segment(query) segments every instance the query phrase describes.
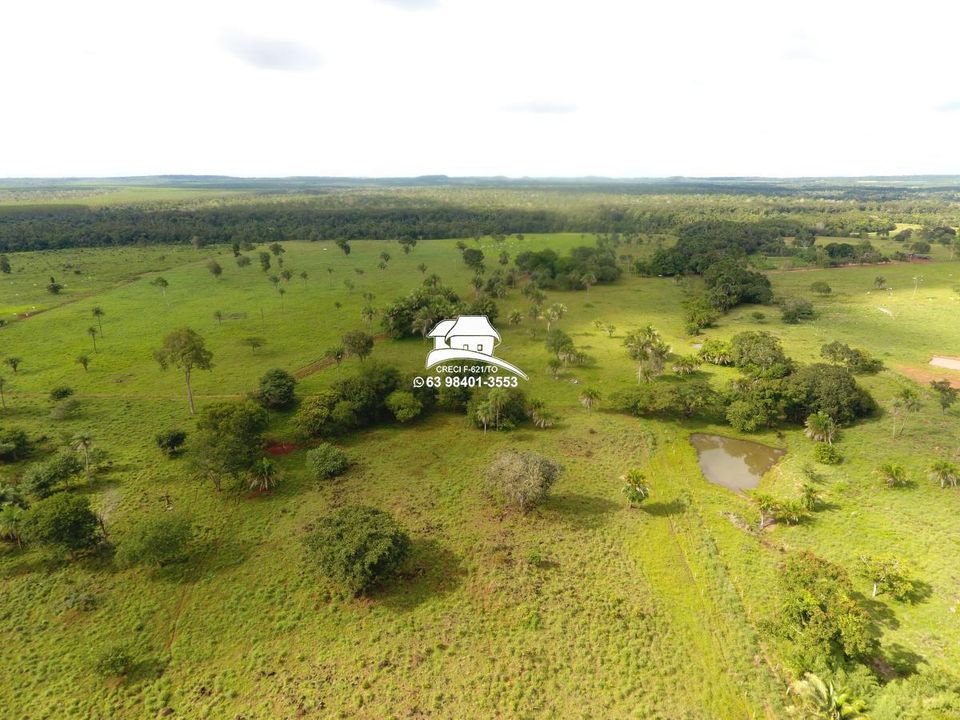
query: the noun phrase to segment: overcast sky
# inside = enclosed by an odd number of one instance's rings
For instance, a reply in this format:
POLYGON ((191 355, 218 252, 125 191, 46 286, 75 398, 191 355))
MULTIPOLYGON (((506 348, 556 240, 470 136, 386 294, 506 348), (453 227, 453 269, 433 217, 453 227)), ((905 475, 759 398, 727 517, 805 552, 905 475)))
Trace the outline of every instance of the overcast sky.
POLYGON ((0 177, 171 174, 406 176, 425 174, 530 176, 809 175, 960 173, 960 4, 945 2, 756 2, 600 0, 271 0, 267 2, 151 0, 35 0, 6 3, 0 21, 0 177))

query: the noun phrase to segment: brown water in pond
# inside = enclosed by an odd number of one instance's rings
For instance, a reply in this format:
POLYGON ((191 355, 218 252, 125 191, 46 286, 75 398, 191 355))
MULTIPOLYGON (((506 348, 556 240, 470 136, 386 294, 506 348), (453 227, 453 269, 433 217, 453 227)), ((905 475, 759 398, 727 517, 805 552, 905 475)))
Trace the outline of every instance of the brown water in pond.
POLYGON ((756 488, 761 478, 787 451, 754 442, 721 436, 696 433, 690 435, 690 442, 697 451, 700 468, 707 480, 737 492, 756 488))

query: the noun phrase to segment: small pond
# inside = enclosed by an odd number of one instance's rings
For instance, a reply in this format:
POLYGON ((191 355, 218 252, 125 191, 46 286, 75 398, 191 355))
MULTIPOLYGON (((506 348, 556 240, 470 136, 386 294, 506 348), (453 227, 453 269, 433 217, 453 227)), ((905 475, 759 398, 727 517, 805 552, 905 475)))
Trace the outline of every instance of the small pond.
POLYGON ((723 486, 736 492, 741 492, 757 487, 761 478, 787 451, 758 443, 723 436, 695 433, 690 436, 690 442, 697 451, 700 468, 708 481, 723 486))

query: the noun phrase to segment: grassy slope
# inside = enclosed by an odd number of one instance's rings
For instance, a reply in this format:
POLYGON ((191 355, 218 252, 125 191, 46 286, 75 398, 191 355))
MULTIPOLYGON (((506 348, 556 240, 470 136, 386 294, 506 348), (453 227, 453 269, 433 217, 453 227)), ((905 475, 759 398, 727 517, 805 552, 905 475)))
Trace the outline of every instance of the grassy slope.
MULTIPOLYGON (((284 308, 258 268, 237 269, 227 252, 218 256, 226 275, 216 282, 203 267, 212 251, 177 250, 187 262, 167 271, 169 307, 145 277, 0 329, 0 352, 24 358, 6 419, 52 436, 90 426, 115 461, 114 470, 86 489, 107 512, 115 540, 142 515, 160 511, 165 490, 200 528, 191 563, 160 572, 120 571, 94 561, 59 566, 36 551, 0 550, 4 624, 15 629, 14 640, 0 647, 0 702, 28 716, 148 717, 167 704, 189 717, 286 717, 301 707, 318 716, 444 716, 746 718, 783 714, 772 654, 758 642, 755 626, 775 602, 774 566, 779 558, 719 515, 726 509, 749 515, 746 501, 702 481, 683 427, 581 409, 576 385, 549 379, 542 343, 529 335, 529 319, 517 330, 500 321, 501 355, 530 373, 529 391, 563 412, 564 421, 553 430, 481 435, 460 417, 440 414, 406 428, 383 427, 345 442, 357 464, 343 480, 318 488, 302 477, 300 452, 283 459, 285 481, 274 495, 252 499, 213 492, 182 477, 181 462, 160 461, 151 444, 158 427, 188 424, 180 376, 158 370, 149 355, 165 332, 187 323, 204 334, 215 354, 215 370, 196 374, 195 389, 202 399, 247 392, 268 367, 295 369, 312 363, 343 331, 361 326, 362 292, 370 291, 380 305, 418 282, 420 261, 466 294, 468 277, 451 241, 422 242, 408 257, 393 243, 356 242, 348 258, 328 244, 287 243, 286 266, 311 278, 291 281, 284 308), (389 508, 410 530, 416 542, 412 575, 370 602, 340 603, 304 563, 299 538, 306 524, 329 508, 358 500, 389 508), (476 483, 496 447, 526 446, 560 457, 569 470, 547 506, 529 518, 501 516, 480 497, 476 483), (136 679, 116 688, 90 673, 89 658, 118 638, 131 641, 142 660, 136 679), (627 510, 619 493, 618 476, 630 465, 646 466, 655 482, 655 500, 645 513, 627 510), (75 386, 83 404, 82 417, 50 426, 44 394, 60 382, 75 386), (86 375, 71 359, 91 349, 85 332, 94 303, 107 310, 102 347, 86 375), (90 589, 102 600, 92 613, 62 612, 62 600, 72 588, 90 589), (263 335, 269 344, 255 354, 237 344, 248 335, 263 335), (388 271, 374 267, 383 248, 394 256, 388 271), (237 316, 217 327, 211 313, 218 309, 237 316), (340 284, 347 277, 358 285, 350 294, 340 284)), ((809 546, 852 567, 858 551, 884 549, 893 538, 934 588, 931 600, 913 607, 893 606, 900 626, 887 628, 885 640, 949 665, 958 644, 949 584, 960 568, 944 534, 957 498, 927 485, 899 493, 882 492, 868 473, 881 455, 902 454, 918 478, 925 461, 917 450, 955 436, 957 423, 928 409, 893 446, 882 420, 847 432, 842 445, 850 462, 827 474, 826 491, 836 507, 805 527, 774 530, 774 543, 809 546)), ((906 289, 915 266, 895 266, 882 271, 895 289, 884 301, 895 319, 875 310, 871 268, 774 274, 777 287, 797 293, 822 276, 836 289, 814 324, 789 327, 767 320, 797 358, 812 361, 821 342, 839 338, 874 350, 890 364, 924 362, 924 355, 960 341, 948 319, 952 264, 924 266, 925 284, 916 299, 906 289)), ((677 309, 682 289, 670 281, 630 279, 585 293, 550 294, 571 309, 561 324, 598 362, 574 374, 606 395, 634 380, 620 343, 626 329, 652 321, 680 351, 688 347, 677 309), (598 317, 619 326, 613 339, 593 330, 598 317)), ((791 493, 811 448, 797 433, 787 433, 792 452, 766 482, 780 494, 791 493)), ((382 342, 374 354, 411 370, 423 366, 424 341, 382 342)), ((566 248, 584 241, 579 236, 528 237, 521 246, 566 248)), ((720 337, 757 324, 740 309, 713 333, 720 337)), ((891 394, 895 378, 888 371, 866 381, 881 399, 891 394)), ((332 367, 303 380, 300 393, 315 391, 337 375, 332 367)), ((145 258, 124 262, 124 274, 154 270, 145 258)), ((501 303, 501 315, 523 303, 517 294, 501 303)), ((32 268, 36 257, 24 253, 13 262, 32 268)), ((285 437, 284 418, 278 418, 271 434, 285 437)), ((18 470, 3 467, 0 478, 7 481, 18 470)))

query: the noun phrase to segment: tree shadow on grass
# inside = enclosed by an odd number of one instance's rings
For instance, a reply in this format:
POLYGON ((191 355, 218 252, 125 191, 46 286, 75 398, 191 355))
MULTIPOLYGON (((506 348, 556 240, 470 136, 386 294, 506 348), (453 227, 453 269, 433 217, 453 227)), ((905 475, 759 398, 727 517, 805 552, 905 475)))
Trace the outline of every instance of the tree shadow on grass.
POLYGON ((241 564, 251 555, 252 547, 237 540, 229 539, 216 539, 208 542, 189 546, 186 555, 181 559, 150 570, 150 577, 155 580, 177 584, 194 584, 204 577, 223 571, 241 564))
POLYGON ((141 659, 134 664, 127 673, 124 679, 124 683, 130 685, 145 681, 152 681, 162 676, 166 668, 166 662, 159 657, 154 656, 150 656, 141 659))
POLYGON ((900 627, 900 623, 893 610, 886 604, 874 598, 865 595, 855 591, 852 596, 861 605, 865 608, 873 621, 884 627, 892 629, 896 629, 900 627))
POLYGON ((386 607, 398 612, 406 612, 412 610, 426 600, 449 593, 460 585, 466 574, 461 558, 436 540, 416 537, 412 542, 410 558, 405 569, 393 580, 373 594, 372 598, 386 607))
POLYGON ((677 499, 667 502, 657 502, 642 505, 639 509, 654 517, 667 517, 680 514, 686 511, 687 507, 686 503, 682 499, 677 499))
POLYGON ((590 496, 573 493, 552 496, 544 507, 545 515, 557 514, 561 519, 579 528, 586 529, 595 528, 607 522, 610 514, 618 510, 621 506, 607 499, 594 496, 590 496))
POLYGON ((884 648, 881 655, 873 659, 873 666, 879 675, 888 681, 898 677, 906 677, 917 673, 920 664, 926 664, 925 658, 902 645, 894 643, 884 648))

